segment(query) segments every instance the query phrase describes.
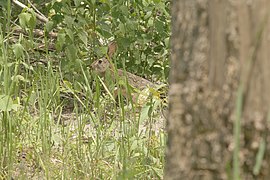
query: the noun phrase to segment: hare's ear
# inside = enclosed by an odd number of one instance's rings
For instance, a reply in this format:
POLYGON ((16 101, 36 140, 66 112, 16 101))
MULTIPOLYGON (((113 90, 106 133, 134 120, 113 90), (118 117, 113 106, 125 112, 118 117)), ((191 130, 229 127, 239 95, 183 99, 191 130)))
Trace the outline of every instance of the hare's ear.
POLYGON ((108 53, 109 58, 111 58, 116 51, 117 50, 117 46, 116 42, 113 41, 109 43, 108 48, 107 55, 108 53))

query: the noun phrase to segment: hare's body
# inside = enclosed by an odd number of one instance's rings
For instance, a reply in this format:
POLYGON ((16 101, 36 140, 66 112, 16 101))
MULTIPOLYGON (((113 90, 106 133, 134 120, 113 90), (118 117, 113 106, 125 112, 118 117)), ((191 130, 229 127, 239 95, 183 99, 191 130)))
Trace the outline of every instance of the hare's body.
POLYGON ((141 90, 147 87, 153 87, 154 85, 154 84, 146 79, 143 78, 129 72, 124 72, 124 71, 120 69, 116 69, 114 73, 114 68, 113 68, 108 60, 103 58, 92 63, 91 68, 100 76, 105 78, 107 73, 114 81, 116 77, 115 74, 116 72, 119 78, 123 78, 126 77, 129 84, 134 87, 141 90))
MULTIPOLYGON (((125 77, 127 77, 128 83, 132 86, 136 88, 141 90, 147 87, 153 87, 154 85, 153 83, 143 78, 129 72, 124 72, 124 71, 120 69, 114 70, 115 69, 112 64, 111 64, 107 58, 103 58, 93 62, 91 65, 91 69, 92 69, 100 76, 105 78, 106 74, 108 74, 113 78, 111 79, 115 80, 115 73, 117 73, 120 78, 125 77)), ((113 54, 116 50, 116 44, 114 43, 110 43, 108 49, 108 57, 111 58, 113 54)))
MULTIPOLYGON (((114 83, 116 83, 117 75, 119 79, 126 79, 129 85, 139 90, 143 90, 147 88, 148 87, 153 87, 156 85, 155 84, 143 78, 129 72, 126 72, 120 69, 115 69, 113 65, 111 64, 107 58, 103 58, 93 62, 91 65, 91 69, 92 69, 100 76, 104 78, 105 78, 105 82, 109 80, 108 79, 114 83)), ((114 43, 110 43, 108 49, 108 58, 111 58, 112 56, 116 50, 116 44, 114 43)), ((126 95, 127 90, 122 87, 121 91, 125 97, 127 94, 126 95)), ((138 97, 134 93, 132 99, 134 99, 134 97, 138 97)))
POLYGON ((154 87, 154 84, 146 79, 143 78, 129 72, 126 72, 126 73, 123 70, 119 69, 117 69, 119 77, 125 77, 125 73, 126 74, 127 78, 129 84, 134 87, 140 90, 142 90, 148 87, 154 87))

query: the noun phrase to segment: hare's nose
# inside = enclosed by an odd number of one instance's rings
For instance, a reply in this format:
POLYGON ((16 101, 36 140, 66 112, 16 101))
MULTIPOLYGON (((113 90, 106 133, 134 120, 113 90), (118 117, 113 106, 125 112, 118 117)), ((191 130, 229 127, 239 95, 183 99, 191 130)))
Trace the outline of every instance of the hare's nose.
POLYGON ((93 62, 90 66, 90 69, 94 69, 94 64, 93 62))

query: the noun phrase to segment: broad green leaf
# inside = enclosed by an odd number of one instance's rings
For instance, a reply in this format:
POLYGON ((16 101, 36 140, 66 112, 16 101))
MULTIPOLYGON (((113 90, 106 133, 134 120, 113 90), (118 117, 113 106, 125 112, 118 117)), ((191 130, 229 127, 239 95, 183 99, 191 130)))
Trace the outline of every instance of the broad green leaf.
POLYGON ((83 3, 83 0, 74 0, 74 3, 76 7, 80 6, 81 4, 82 1, 83 3))
POLYGON ((152 27, 153 26, 153 22, 154 22, 153 18, 150 18, 148 21, 148 27, 152 27))
POLYGON ((63 47, 63 45, 65 44, 66 36, 66 35, 63 31, 62 33, 58 33, 56 44, 55 47, 56 45, 56 50, 59 51, 61 51, 63 47))
POLYGON ((163 22, 162 22, 158 20, 156 20, 155 23, 155 27, 159 33, 164 33, 164 27, 163 22))
POLYGON ((131 141, 132 143, 130 149, 131 151, 135 150, 140 146, 139 142, 140 141, 135 139, 131 141))
POLYGON ((21 106, 18 104, 13 102, 12 98, 10 96, 6 95, 0 95, 0 111, 6 111, 4 112, 13 110, 17 111, 17 109, 21 106))
POLYGON ((119 29, 123 35, 124 33, 125 35, 126 30, 125 29, 125 25, 122 23, 120 23, 119 25, 119 29))
POLYGON ((169 48, 170 42, 170 37, 166 37, 168 38, 165 38, 164 43, 165 41, 165 45, 168 49, 169 48))
POLYGON ((145 21, 146 20, 152 16, 152 11, 148 11, 144 17, 145 21))
POLYGON ((53 21, 48 21, 45 26, 46 27, 46 31, 49 32, 53 29, 53 23, 54 25, 53 21))
POLYGON ((20 75, 16 75, 14 78, 14 75, 11 79, 15 81, 16 82, 21 81, 25 82, 29 82, 30 81, 24 78, 24 77, 20 75))
POLYGON ((110 32, 100 28, 95 29, 105 38, 109 38, 113 36, 112 35, 110 32))
POLYGON ((19 16, 19 22, 21 27, 23 28, 27 28, 28 26, 28 24, 32 15, 30 13, 24 12, 25 13, 21 13, 19 16))
POLYGON ((85 31, 81 30, 78 35, 81 41, 83 42, 86 47, 88 42, 88 37, 85 31))
POLYGON ((13 51, 17 59, 23 56, 24 54, 24 50, 23 46, 19 43, 15 44, 13 46, 13 51))
POLYGON ((66 28, 65 30, 68 36, 73 43, 74 40, 74 34, 73 36, 74 32, 70 29, 66 28))
POLYGON ((31 16, 28 23, 29 28, 32 30, 35 28, 36 24, 36 17, 34 12, 32 10, 31 12, 31 16))
POLYGON ((100 0, 100 2, 108 4, 110 4, 110 0, 100 0))
POLYGON ((75 45, 74 44, 70 44, 72 45, 67 46, 66 51, 67 56, 69 60, 74 61, 77 59, 77 49, 75 45))
POLYGON ((148 0, 142 0, 142 3, 144 7, 148 7, 149 5, 149 4, 148 0))
POLYGON ((127 19, 127 28, 131 31, 135 31, 137 29, 138 23, 136 21, 132 21, 127 19))
POLYGON ((129 15, 129 11, 127 7, 128 6, 123 5, 118 8, 121 10, 122 14, 126 16, 129 15))
POLYGON ((150 106, 146 104, 144 105, 146 106, 143 106, 142 110, 141 110, 139 122, 141 123, 148 118, 148 114, 150 109, 150 106))
POLYGON ((163 178, 163 169, 158 168, 154 167, 152 167, 152 168, 160 180, 161 179, 163 178))
POLYGON ((72 28, 72 26, 74 23, 75 18, 72 17, 67 15, 65 16, 64 17, 64 21, 67 26, 67 27, 72 28))
POLYGON ((4 7, 3 8, 7 7, 7 1, 0 1, 0 6, 4 7))
POLYGON ((33 71, 34 70, 32 65, 30 65, 24 62, 21 62, 21 63, 25 68, 33 71))

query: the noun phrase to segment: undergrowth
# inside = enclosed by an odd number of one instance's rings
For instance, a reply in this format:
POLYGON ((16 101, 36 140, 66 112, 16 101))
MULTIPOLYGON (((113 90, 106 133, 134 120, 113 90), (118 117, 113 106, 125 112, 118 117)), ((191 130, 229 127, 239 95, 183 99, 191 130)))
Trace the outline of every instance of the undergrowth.
MULTIPOLYGON (((7 1, 6 8, 2 13, 0 28, 0 117, 0 179, 123 179, 162 179, 163 175, 165 139, 163 110, 163 100, 153 97, 149 97, 142 107, 137 107, 120 96, 116 99, 111 98, 103 87, 102 80, 93 75, 87 67, 88 63, 75 57, 73 64, 66 62, 74 57, 73 47, 66 47, 65 56, 62 51, 52 51, 48 48, 51 42, 46 35, 41 39, 34 36, 31 32, 36 26, 36 19, 23 10, 20 21, 22 27, 24 19, 24 33, 16 33, 15 29, 18 19, 13 21, 11 10, 11 1, 7 1), (37 47, 40 42, 44 43, 44 48, 41 52, 37 47)), ((157 76, 163 76, 163 81, 167 80, 162 72, 157 76)), ((94 55, 90 54, 90 59, 96 59, 94 55)), ((82 52, 82 57, 86 56, 82 52)))

